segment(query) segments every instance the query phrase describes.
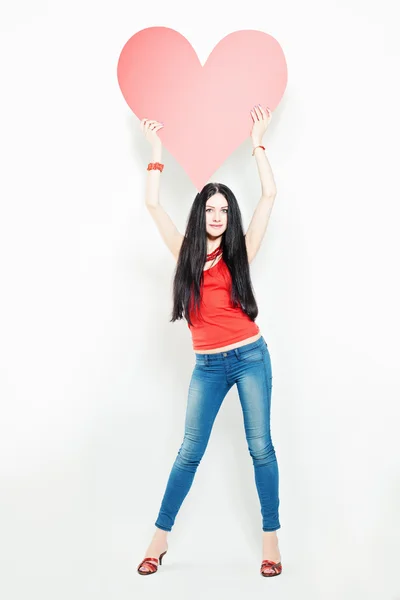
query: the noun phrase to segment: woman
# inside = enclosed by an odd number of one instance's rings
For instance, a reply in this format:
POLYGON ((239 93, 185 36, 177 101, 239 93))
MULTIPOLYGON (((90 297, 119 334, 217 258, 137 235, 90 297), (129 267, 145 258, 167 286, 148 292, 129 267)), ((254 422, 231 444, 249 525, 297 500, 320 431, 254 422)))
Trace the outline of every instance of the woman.
POLYGON ((161 141, 156 132, 164 125, 144 118, 141 124, 142 130, 152 146, 152 162, 148 166, 146 204, 164 240, 177 261, 173 290, 174 302, 171 322, 185 317, 191 332, 196 361, 189 388, 184 437, 171 471, 155 525, 155 533, 137 570, 139 574, 148 575, 156 572, 168 548, 167 535, 171 530, 180 507, 191 486, 198 466, 205 451, 214 421, 224 398, 231 387, 236 383, 242 408, 248 448, 253 461, 255 480, 261 506, 263 535, 261 574, 268 577, 281 574, 282 568, 276 531, 280 526, 278 511, 279 504, 278 491, 279 483, 278 466, 270 433, 270 412, 272 383, 271 362, 267 345, 255 321, 258 311, 249 273, 249 265, 259 248, 266 229, 276 193, 274 178, 261 141, 271 119, 271 111, 258 105, 250 111, 253 122, 251 137, 261 183, 261 196, 246 234, 244 236, 240 210, 236 198, 229 188, 223 184, 209 183, 197 194, 192 206, 184 237, 180 234, 158 201, 160 176, 163 169, 161 162, 161 141))

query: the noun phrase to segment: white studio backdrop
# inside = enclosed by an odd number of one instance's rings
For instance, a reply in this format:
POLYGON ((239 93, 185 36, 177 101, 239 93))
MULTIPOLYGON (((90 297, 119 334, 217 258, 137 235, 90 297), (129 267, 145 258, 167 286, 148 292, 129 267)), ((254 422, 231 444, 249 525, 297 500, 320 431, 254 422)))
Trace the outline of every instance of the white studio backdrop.
MULTIPOLYGON (((301 2, 205 3, 191 7, 181 1, 152 3, 36 0, 4 3, 0 10, 2 91, 1 95, 0 346, 1 589, 4 599, 116 599, 194 598, 267 594, 280 599, 400 600, 400 582, 398 578, 400 478, 399 423, 399 216, 398 149, 400 117, 398 6, 392 1, 301 2), (135 573, 148 545, 170 470, 182 440, 187 391, 195 359, 186 322, 170 323, 174 262, 143 203, 150 148, 118 87, 116 69, 120 49, 134 33, 149 26, 170 26, 188 38, 203 64, 215 45, 227 34, 240 29, 259 29, 277 38, 288 62, 288 86, 264 139, 278 191, 267 233, 250 270, 260 311, 257 321, 269 347, 273 369, 272 434, 280 471, 280 546, 284 572, 273 581, 260 577, 261 516, 236 387, 229 392, 216 419, 208 447, 169 539, 169 552, 159 574, 149 579, 135 573)), ((231 186, 239 201, 246 229, 259 198, 260 184, 249 138, 211 178, 231 186)), ((173 157, 164 149, 160 200, 182 233, 196 189, 173 157)))

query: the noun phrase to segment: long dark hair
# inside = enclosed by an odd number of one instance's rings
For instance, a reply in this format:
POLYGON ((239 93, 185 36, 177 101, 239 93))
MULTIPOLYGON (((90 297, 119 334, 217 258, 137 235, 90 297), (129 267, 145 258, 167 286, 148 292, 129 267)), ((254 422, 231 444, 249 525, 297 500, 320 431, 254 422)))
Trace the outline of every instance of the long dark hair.
POLYGON ((222 235, 221 244, 223 251, 222 256, 230 272, 232 280, 231 295, 231 301, 234 308, 240 306, 253 322, 258 314, 258 308, 254 295, 251 280, 245 238, 240 209, 234 193, 225 185, 220 183, 207 183, 196 196, 190 211, 185 232, 178 259, 173 284, 173 306, 171 322, 185 318, 189 324, 193 324, 190 318, 190 313, 193 309, 198 314, 201 300, 201 290, 207 253, 206 211, 206 201, 216 193, 222 194, 228 202, 227 227, 222 235))

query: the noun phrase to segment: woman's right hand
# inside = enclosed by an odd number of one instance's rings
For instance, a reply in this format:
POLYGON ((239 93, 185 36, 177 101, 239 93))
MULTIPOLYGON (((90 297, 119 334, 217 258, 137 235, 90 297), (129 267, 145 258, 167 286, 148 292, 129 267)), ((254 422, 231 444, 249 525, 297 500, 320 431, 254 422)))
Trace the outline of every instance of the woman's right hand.
POLYGON ((164 125, 157 121, 144 118, 141 121, 141 128, 146 138, 153 147, 159 145, 161 145, 161 141, 157 133, 164 125))

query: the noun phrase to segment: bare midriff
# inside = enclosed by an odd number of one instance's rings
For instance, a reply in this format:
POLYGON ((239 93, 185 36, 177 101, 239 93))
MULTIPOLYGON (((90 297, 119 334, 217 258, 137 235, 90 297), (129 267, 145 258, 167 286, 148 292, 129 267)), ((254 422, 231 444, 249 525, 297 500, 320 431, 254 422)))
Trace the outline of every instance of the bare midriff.
POLYGON ((208 350, 195 350, 195 354, 196 353, 202 354, 201 353, 207 354, 216 353, 233 349, 253 342, 260 338, 262 334, 259 332, 257 335, 253 336, 230 345, 221 347, 219 348, 215 348, 208 350))

